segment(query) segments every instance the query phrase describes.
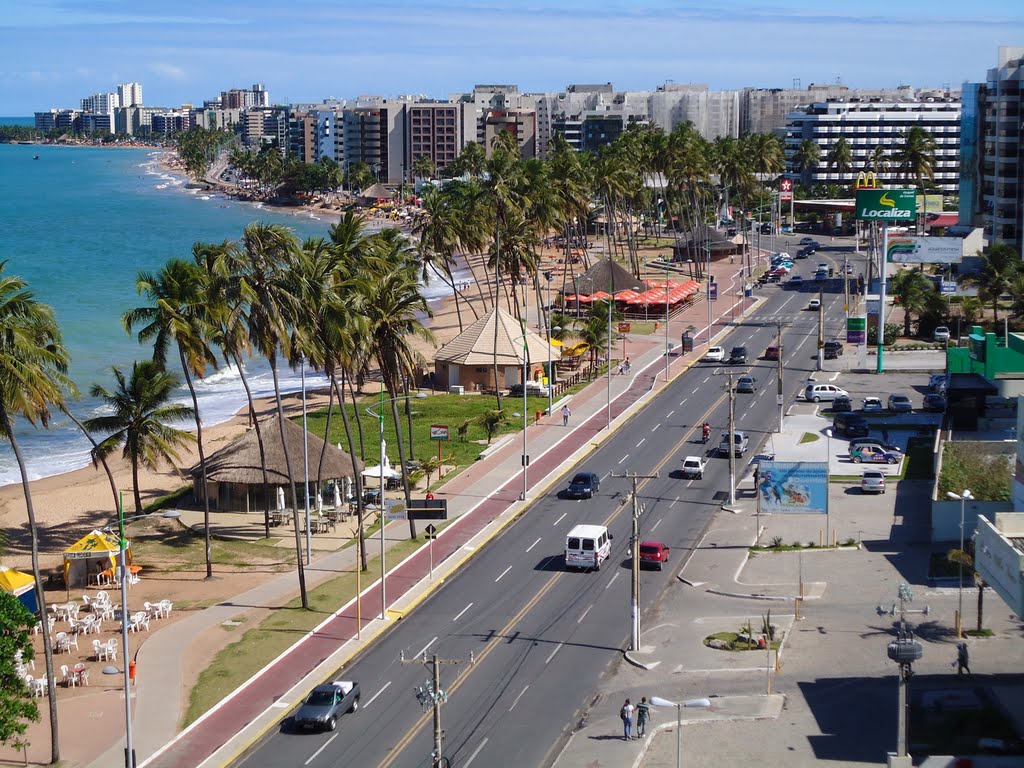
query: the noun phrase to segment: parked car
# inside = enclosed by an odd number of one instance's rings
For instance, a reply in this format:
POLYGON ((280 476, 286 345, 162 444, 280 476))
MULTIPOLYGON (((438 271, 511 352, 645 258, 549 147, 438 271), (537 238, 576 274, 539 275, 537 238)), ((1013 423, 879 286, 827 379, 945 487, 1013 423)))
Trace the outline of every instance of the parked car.
POLYGON ((832 400, 831 409, 834 413, 847 412, 852 412, 852 403, 850 397, 845 395, 841 395, 832 400))
POLYGON ((600 478, 596 473, 588 472, 582 472, 574 475, 566 491, 566 497, 576 499, 590 499, 599 491, 600 483, 600 478))
POLYGON ((839 435, 850 438, 865 437, 870 433, 870 428, 866 420, 862 415, 850 412, 840 412, 835 415, 833 421, 833 428, 839 435))
POLYGON ((849 449, 849 454, 852 458, 854 452, 866 446, 871 447, 877 451, 893 453, 898 455, 902 453, 902 449, 898 445, 878 438, 871 437, 869 438, 860 438, 850 440, 849 449))
POLYGON ((947 401, 945 397, 937 393, 932 392, 925 395, 923 402, 923 409, 928 412, 940 413, 945 412, 947 405, 947 401))
POLYGON ((639 545, 639 559, 641 567, 646 564, 653 565, 659 572, 669 560, 670 548, 662 542, 654 541, 642 541, 639 545))
POLYGON ((354 712, 358 710, 361 695, 358 683, 338 680, 317 686, 309 694, 292 719, 292 724, 298 729, 317 729, 331 731, 336 730, 338 717, 348 712, 354 712))
POLYGON ((814 298, 809 301, 808 310, 813 311, 819 311, 821 307, 821 300, 817 298, 814 298))
POLYGON ((882 413, 883 407, 881 399, 877 397, 866 397, 862 399, 862 411, 865 413, 882 413))
POLYGON ((937 326, 933 333, 933 340, 937 342, 948 342, 950 339, 950 331, 948 327, 944 326, 937 326))
POLYGON ((844 348, 842 342, 831 340, 825 342, 823 347, 824 357, 826 359, 836 359, 843 355, 844 348))
POLYGON ((729 362, 733 364, 745 364, 747 361, 747 350, 745 346, 734 346, 731 351, 729 362))
POLYGON ((703 358, 703 359, 710 362, 721 362, 725 360, 725 352, 724 347, 719 346, 709 347, 703 358))
POLYGON ((735 390, 738 393, 744 393, 753 394, 755 391, 755 380, 752 376, 746 375, 738 377, 735 390))
POLYGON ((807 259, 810 255, 816 252, 806 247, 796 253, 795 259, 807 259))
POLYGON ((839 395, 848 396, 848 392, 834 385, 828 384, 809 384, 805 389, 804 395, 806 400, 814 402, 827 401, 832 401, 839 395))
POLYGON ((899 394, 891 394, 888 398, 888 409, 894 413, 909 413, 913 411, 913 407, 910 399, 907 395, 899 394))
MULTIPOLYGON (((526 384, 526 394, 529 396, 548 397, 549 393, 548 387, 541 382, 528 380, 526 384)), ((517 383, 510 385, 509 397, 523 397, 523 388, 522 384, 517 383)))
POLYGON ((934 392, 945 389, 948 385, 948 376, 944 373, 939 374, 931 374, 929 380, 928 389, 934 392))
POLYGON ((884 473, 878 470, 865 470, 861 479, 861 493, 875 493, 884 494, 886 487, 886 479, 884 473))
POLYGON ((900 462, 902 455, 887 451, 875 450, 873 446, 867 445, 862 445, 851 452, 851 457, 854 463, 885 463, 893 465, 900 462))
POLYGON ((702 479, 705 468, 705 462, 700 456, 686 456, 682 462, 682 473, 684 477, 693 477, 698 479, 702 479))
POLYGON ((804 246, 809 245, 815 242, 814 237, 806 236, 800 239, 799 243, 804 246))
POLYGON ((783 353, 783 349, 781 346, 777 346, 773 345, 768 347, 765 352, 764 356, 766 360, 779 360, 783 353))
MULTIPOLYGON (((732 446, 735 456, 740 457, 746 452, 749 446, 749 439, 744 432, 735 431, 732 435, 732 446)), ((728 455, 730 450, 730 441, 728 433, 722 435, 719 445, 719 453, 728 455)))

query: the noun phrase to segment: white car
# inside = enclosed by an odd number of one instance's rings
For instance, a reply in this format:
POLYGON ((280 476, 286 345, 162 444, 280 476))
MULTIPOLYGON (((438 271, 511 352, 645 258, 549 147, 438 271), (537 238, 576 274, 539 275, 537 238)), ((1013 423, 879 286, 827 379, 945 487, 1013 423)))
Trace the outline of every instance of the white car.
POLYGON ((821 302, 819 298, 815 298, 810 300, 808 305, 808 309, 812 311, 819 311, 821 307, 821 302))
POLYGON ((948 342, 950 339, 950 332, 948 327, 942 326, 935 327, 933 334, 933 340, 937 342, 948 342))
POLYGON ((879 413, 883 411, 883 405, 881 399, 877 397, 865 397, 862 401, 862 410, 866 413, 879 413))
POLYGON ((710 362, 723 362, 727 356, 723 347, 719 346, 715 346, 709 348, 705 354, 703 359, 710 362))
POLYGON ((697 456, 688 456, 683 459, 682 466, 682 473, 684 477, 693 477, 702 480, 705 467, 705 463, 703 459, 697 456))

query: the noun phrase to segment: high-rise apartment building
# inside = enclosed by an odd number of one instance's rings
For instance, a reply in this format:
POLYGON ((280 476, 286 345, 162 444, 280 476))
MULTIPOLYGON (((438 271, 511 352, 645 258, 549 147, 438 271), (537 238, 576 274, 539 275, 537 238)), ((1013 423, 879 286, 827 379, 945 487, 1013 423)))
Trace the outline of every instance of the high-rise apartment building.
POLYGON ((408 104, 405 100, 374 99, 375 104, 345 109, 342 113, 341 128, 344 148, 343 153, 343 164, 346 170, 356 163, 363 162, 369 167, 378 181, 390 184, 400 184, 408 178, 411 165, 406 137, 407 114, 408 104))
POLYGON ((739 125, 740 134, 779 132, 785 128, 788 114, 810 104, 831 101, 869 101, 876 98, 885 101, 903 101, 915 98, 911 86, 902 86, 892 89, 853 89, 842 84, 824 85, 812 84, 805 89, 788 89, 774 88, 770 89, 744 88, 740 93, 739 108, 740 112, 739 125))
POLYGON ((249 90, 235 89, 221 92, 220 99, 220 107, 224 109, 248 109, 254 107, 270 107, 268 92, 262 84, 256 83, 249 90))
POLYGON ((963 96, 961 178, 959 224, 981 226, 990 242, 1008 243, 1024 255, 1024 154, 1021 143, 1024 127, 1021 99, 1024 76, 1024 47, 999 47, 998 52, 998 65, 988 71, 985 83, 964 84, 963 96))
POLYGON ((895 101, 871 100, 831 101, 810 104, 789 114, 785 131, 785 151, 788 171, 806 185, 833 184, 848 186, 854 182, 857 173, 868 168, 876 148, 881 146, 886 154, 886 169, 875 169, 881 183, 893 185, 913 183, 900 169, 895 159, 907 130, 917 125, 927 131, 936 142, 933 185, 944 194, 956 194, 959 186, 959 166, 961 105, 959 92, 942 91, 931 95, 918 94, 915 100, 895 101), (841 172, 827 163, 827 155, 840 137, 845 138, 852 150, 851 169, 841 172), (820 161, 819 166, 798 172, 794 157, 803 140, 812 140, 819 147, 820 161))
POLYGON ((240 123, 242 130, 242 141, 246 148, 252 150, 260 150, 265 144, 275 144, 283 154, 286 150, 288 143, 288 107, 261 107, 248 109, 241 113, 240 123))
POLYGON ((142 90, 142 84, 135 82, 117 85, 117 91, 118 107, 139 107, 143 106, 142 90))
MULTIPOLYGON (((409 104, 407 134, 410 146, 409 152, 410 162, 415 162, 420 156, 429 156, 439 172, 456 159, 465 143, 464 104, 445 102, 420 102, 409 104)), ((471 127, 475 133, 475 123, 471 127)))
POLYGON ((80 100, 81 111, 99 114, 112 114, 114 109, 120 105, 117 93, 97 93, 80 100))

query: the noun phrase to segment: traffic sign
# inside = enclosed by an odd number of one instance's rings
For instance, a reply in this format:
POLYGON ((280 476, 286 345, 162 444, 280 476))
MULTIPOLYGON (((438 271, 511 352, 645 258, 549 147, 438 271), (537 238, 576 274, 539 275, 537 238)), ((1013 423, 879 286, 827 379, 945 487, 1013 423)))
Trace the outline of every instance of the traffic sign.
POLYGON ((450 430, 448 425, 430 425, 430 440, 449 441, 450 430))
POLYGON ((432 524, 428 524, 425 529, 425 533, 427 537, 432 539, 436 537, 437 532, 437 528, 432 524))
POLYGON ((629 322, 618 322, 618 333, 629 333, 631 326, 629 322))

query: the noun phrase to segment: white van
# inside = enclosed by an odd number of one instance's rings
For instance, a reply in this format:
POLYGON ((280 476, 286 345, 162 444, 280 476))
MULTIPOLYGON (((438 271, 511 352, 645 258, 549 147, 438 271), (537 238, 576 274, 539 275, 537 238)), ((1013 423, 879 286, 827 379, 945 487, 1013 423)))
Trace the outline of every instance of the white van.
POLYGON ((565 564, 568 569, 589 569, 600 570, 601 563, 610 556, 610 542, 613 537, 605 526, 581 524, 574 527, 567 535, 565 551, 565 564))

